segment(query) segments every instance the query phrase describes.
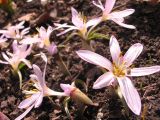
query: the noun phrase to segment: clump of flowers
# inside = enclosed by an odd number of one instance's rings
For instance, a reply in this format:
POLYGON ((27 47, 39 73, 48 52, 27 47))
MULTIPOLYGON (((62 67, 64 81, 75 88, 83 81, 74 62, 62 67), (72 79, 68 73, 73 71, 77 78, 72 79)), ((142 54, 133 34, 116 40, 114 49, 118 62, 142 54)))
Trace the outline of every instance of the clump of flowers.
MULTIPOLYGON (((71 7, 71 12, 72 16, 71 21, 73 25, 55 23, 55 28, 48 26, 48 28, 41 27, 37 29, 38 34, 34 35, 28 35, 30 29, 29 27, 25 28, 24 24, 25 22, 23 21, 18 24, 11 26, 6 29, 0 31, 0 48, 6 46, 8 40, 13 40, 12 46, 13 52, 2 52, 2 58, 5 60, 0 60, 0 64, 6 64, 11 66, 13 73, 19 76, 20 84, 20 89, 22 85, 22 81, 21 68, 26 64, 29 68, 33 68, 34 73, 30 75, 29 86, 26 87, 30 90, 22 90, 26 97, 17 107, 26 111, 19 116, 14 120, 20 120, 24 118, 33 108, 38 108, 42 103, 44 97, 57 96, 65 96, 64 103, 67 103, 68 108, 68 100, 72 99, 73 101, 77 103, 78 108, 82 115, 86 106, 84 105, 95 105, 89 97, 76 86, 78 82, 84 87, 87 93, 87 85, 82 81, 76 78, 82 73, 76 75, 72 75, 67 67, 71 66, 72 62, 66 65, 63 60, 61 56, 60 50, 58 50, 61 46, 65 47, 65 45, 57 45, 51 41, 51 33, 55 30, 57 30, 65 28, 65 30, 56 35, 60 36, 74 30, 72 34, 67 37, 63 44, 71 37, 77 35, 81 37, 82 47, 89 50, 80 50, 76 52, 79 57, 88 62, 104 68, 105 73, 96 80, 93 85, 93 89, 99 89, 103 88, 107 86, 112 86, 115 90, 121 99, 123 103, 127 104, 131 111, 137 115, 140 115, 141 109, 141 100, 138 92, 134 86, 132 82, 131 77, 142 76, 149 75, 160 71, 160 66, 156 65, 157 66, 135 68, 131 67, 131 66, 135 59, 139 56, 143 49, 143 45, 139 43, 133 44, 123 56, 118 42, 116 38, 112 36, 109 43, 112 62, 106 58, 92 51, 94 51, 90 43, 91 40, 96 38, 98 39, 102 38, 109 39, 108 34, 106 35, 97 32, 104 28, 95 29, 97 25, 105 21, 110 20, 123 27, 131 29, 135 29, 135 26, 125 23, 125 17, 127 17, 136 11, 133 9, 127 9, 120 11, 114 11, 113 8, 117 0, 106 0, 104 6, 100 0, 96 0, 99 2, 93 1, 92 2, 94 5, 102 10, 102 15, 89 20, 87 18, 83 13, 79 13, 75 8, 71 7), (45 80, 47 63, 48 61, 47 57, 44 53, 40 52, 41 57, 45 63, 43 71, 40 67, 35 64, 31 65, 31 64, 27 59, 31 52, 32 47, 35 43, 39 48, 43 48, 48 51, 50 55, 54 55, 55 62, 63 73, 74 80, 71 85, 69 84, 64 84, 60 83, 60 86, 63 92, 59 92, 55 90, 50 89, 46 84, 45 80)), ((4 6, 6 5, 11 11, 11 4, 12 0, 0 0, 0 7, 4 6)), ((48 7, 49 0, 41 0, 42 5, 46 8, 48 7)), ((158 2, 158 0, 151 0, 154 4, 158 2)), ((5 117, 0 111, 0 118, 5 117)), ((49 7, 46 12, 51 12, 49 7)), ((65 108, 66 113, 70 111, 65 108)), ((27 0, 28 3, 34 0, 27 0)), ((44 15, 39 18, 46 16, 44 15)))
POLYGON ((141 102, 140 97, 137 91, 129 77, 132 76, 132 77, 139 76, 149 75, 160 71, 160 66, 143 67, 139 68, 132 68, 130 67, 135 59, 139 56, 143 49, 143 45, 139 43, 137 43, 131 46, 124 56, 123 57, 118 43, 118 42, 114 36, 112 36, 110 40, 110 50, 113 62, 112 63, 106 58, 96 53, 86 50, 81 50, 77 51, 78 56, 84 60, 92 64, 94 64, 106 69, 108 71, 97 79, 93 86, 93 89, 99 89, 110 85, 114 85, 117 81, 120 88, 120 92, 121 92, 129 108, 137 115, 139 115, 141 110, 141 102))

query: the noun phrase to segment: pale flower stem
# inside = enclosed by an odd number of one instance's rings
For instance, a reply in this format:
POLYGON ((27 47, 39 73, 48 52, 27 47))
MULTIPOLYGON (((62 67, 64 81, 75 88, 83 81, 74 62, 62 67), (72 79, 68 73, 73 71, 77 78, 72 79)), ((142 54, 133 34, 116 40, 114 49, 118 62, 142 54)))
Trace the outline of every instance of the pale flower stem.
POLYGON ((71 76, 71 74, 68 69, 61 56, 58 52, 55 56, 56 60, 56 62, 58 65, 61 71, 66 75, 67 75, 71 76))
POLYGON ((12 73, 13 76, 16 80, 18 76, 19 82, 19 87, 21 90, 22 86, 22 75, 20 71, 21 70, 18 70, 14 71, 16 70, 12 70, 11 69, 12 73))

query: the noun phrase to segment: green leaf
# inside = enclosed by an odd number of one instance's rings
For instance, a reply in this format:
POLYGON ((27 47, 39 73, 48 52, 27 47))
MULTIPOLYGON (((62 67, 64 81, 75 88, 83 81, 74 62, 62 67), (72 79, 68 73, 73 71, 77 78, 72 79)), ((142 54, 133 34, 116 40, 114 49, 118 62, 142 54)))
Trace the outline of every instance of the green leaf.
POLYGON ((24 63, 20 63, 18 67, 19 71, 20 70, 26 65, 24 63))
POLYGON ((89 39, 90 41, 96 39, 105 39, 109 40, 109 36, 107 35, 106 35, 99 33, 93 33, 88 37, 88 41, 89 39))

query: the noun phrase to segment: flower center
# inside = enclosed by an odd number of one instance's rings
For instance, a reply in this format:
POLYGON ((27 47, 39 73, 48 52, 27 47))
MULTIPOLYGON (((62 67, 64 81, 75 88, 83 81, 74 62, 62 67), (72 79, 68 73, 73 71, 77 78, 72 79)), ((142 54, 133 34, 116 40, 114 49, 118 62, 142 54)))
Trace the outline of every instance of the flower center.
POLYGON ((113 65, 113 74, 118 77, 122 77, 126 75, 126 68, 124 63, 120 64, 122 65, 116 65, 114 62, 113 65))
POLYGON ((44 42, 45 47, 46 46, 50 46, 50 42, 49 39, 45 39, 44 42))

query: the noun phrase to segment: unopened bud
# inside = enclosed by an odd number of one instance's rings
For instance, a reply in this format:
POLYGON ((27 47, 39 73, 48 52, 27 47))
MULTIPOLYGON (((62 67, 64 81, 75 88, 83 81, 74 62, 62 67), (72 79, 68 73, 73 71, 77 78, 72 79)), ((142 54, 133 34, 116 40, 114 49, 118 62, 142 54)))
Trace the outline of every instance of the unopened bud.
POLYGON ((74 101, 79 102, 86 103, 84 104, 94 105, 94 104, 90 98, 77 88, 76 88, 72 90, 70 94, 70 96, 74 101))

